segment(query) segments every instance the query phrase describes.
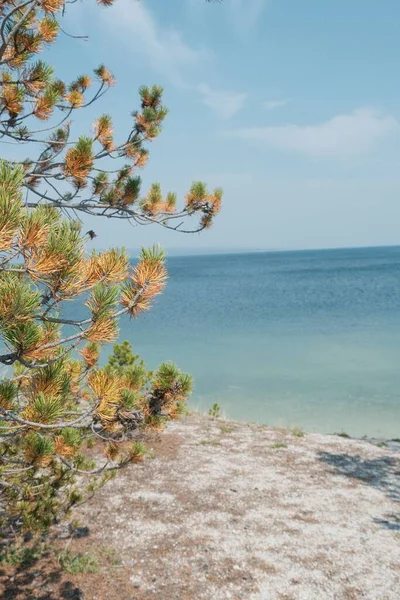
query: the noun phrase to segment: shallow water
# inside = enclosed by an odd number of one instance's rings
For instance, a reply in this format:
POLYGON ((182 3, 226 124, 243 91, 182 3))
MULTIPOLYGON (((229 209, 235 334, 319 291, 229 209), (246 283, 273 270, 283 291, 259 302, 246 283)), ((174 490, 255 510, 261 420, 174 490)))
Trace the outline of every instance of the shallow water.
POLYGON ((345 431, 352 435, 400 437, 400 247, 341 250, 174 257, 167 260, 170 278, 167 288, 151 311, 135 320, 124 318, 121 324, 121 339, 128 339, 152 369, 163 360, 172 360, 195 377, 195 390, 190 404, 205 411, 216 401, 228 417, 277 425, 302 427, 309 431, 336 432, 345 431))

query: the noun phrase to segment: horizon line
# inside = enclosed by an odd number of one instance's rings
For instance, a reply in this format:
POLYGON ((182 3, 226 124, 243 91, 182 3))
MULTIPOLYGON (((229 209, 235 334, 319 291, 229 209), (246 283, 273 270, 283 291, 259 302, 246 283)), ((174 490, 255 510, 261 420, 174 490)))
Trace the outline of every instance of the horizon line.
MULTIPOLYGON (((164 246, 167 256, 191 256, 206 255, 210 256, 215 255, 242 254, 280 253, 293 252, 320 252, 329 251, 352 250, 384 249, 387 248, 400 248, 400 244, 386 244, 350 246, 314 247, 300 248, 296 247, 290 248, 268 248, 246 247, 239 248, 233 247, 212 247, 208 248, 174 247, 168 248, 164 246)), ((126 248, 129 255, 132 258, 137 256, 143 246, 136 248, 126 248)), ((104 250, 102 247, 97 250, 104 250)))

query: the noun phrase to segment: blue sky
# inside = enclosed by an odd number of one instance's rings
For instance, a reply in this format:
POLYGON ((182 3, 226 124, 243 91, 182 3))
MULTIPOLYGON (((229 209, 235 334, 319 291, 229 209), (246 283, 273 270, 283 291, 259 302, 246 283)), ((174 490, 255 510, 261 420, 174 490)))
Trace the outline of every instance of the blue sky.
MULTIPOLYGON (((69 33, 90 35, 87 42, 64 37, 55 50, 57 70, 68 78, 89 71, 102 61, 114 72, 118 84, 96 107, 96 112, 111 112, 118 134, 128 130, 131 112, 137 105, 138 85, 158 83, 165 87, 165 102, 170 110, 162 135, 151 146, 151 161, 143 172, 144 190, 152 181, 159 181, 165 191, 176 191, 182 198, 193 180, 203 179, 213 186, 224 187, 224 207, 212 230, 196 236, 176 235, 156 227, 134 228, 125 223, 99 220, 91 224, 98 234, 97 245, 123 244, 131 248, 158 241, 168 247, 281 249, 396 244, 400 242, 400 1, 359 0, 327 2, 317 0, 229 0, 210 4, 200 0, 116 0, 114 7, 103 9, 90 2, 68 6, 64 27, 69 33)), ((79 126, 91 126, 83 119, 79 126)))

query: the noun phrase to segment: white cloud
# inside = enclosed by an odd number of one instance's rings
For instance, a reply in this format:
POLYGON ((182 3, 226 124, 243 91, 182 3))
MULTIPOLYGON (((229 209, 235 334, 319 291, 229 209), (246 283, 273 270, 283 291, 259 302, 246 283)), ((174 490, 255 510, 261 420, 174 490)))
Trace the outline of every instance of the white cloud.
POLYGON ((267 4, 268 0, 227 0, 226 3, 232 19, 236 27, 241 31, 245 33, 251 30, 256 24, 264 10, 267 4))
POLYGON ((211 0, 208 2, 205 0, 186 0, 185 4, 188 16, 193 22, 206 21, 216 18, 217 19, 221 18, 230 21, 230 28, 233 23, 235 30, 241 34, 248 34, 256 25, 270 0, 211 0))
POLYGON ((229 135, 246 140, 258 141, 270 147, 292 151, 307 155, 312 158, 325 157, 341 158, 367 154, 382 140, 395 133, 400 133, 400 126, 396 119, 377 110, 366 108, 360 108, 348 114, 338 115, 327 121, 316 125, 308 125, 304 126, 292 125, 244 128, 229 132, 229 135))
POLYGON ((204 49, 195 49, 184 41, 180 32, 174 29, 167 29, 160 26, 151 12, 147 7, 145 2, 140 2, 128 0, 120 0, 107 10, 101 13, 104 21, 114 32, 139 53, 145 55, 150 65, 157 71, 168 78, 174 85, 184 85, 182 75, 182 69, 193 65, 210 53, 204 49))
POLYGON ((282 107, 289 103, 291 99, 285 98, 283 99, 279 99, 266 101, 263 103, 263 107, 267 110, 272 110, 276 108, 282 107))
POLYGON ((217 115, 224 119, 228 119, 234 116, 242 107, 246 99, 246 94, 237 92, 216 90, 211 89, 207 84, 200 84, 197 88, 202 96, 204 104, 205 104, 215 111, 217 115))

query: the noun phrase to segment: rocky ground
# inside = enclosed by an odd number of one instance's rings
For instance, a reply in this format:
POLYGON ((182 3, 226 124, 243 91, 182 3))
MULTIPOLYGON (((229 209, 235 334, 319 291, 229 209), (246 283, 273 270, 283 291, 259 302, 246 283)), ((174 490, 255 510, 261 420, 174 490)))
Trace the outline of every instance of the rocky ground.
POLYGON ((72 575, 59 572, 53 559, 33 565, 29 570, 0 570, 0 591, 8 599, 163 600, 398 600, 400 596, 400 455, 397 444, 386 446, 332 436, 286 431, 193 415, 173 424, 164 432, 149 438, 150 455, 143 463, 129 467, 74 514, 80 523, 81 537, 72 540, 68 548, 96 558, 99 572, 72 575))

